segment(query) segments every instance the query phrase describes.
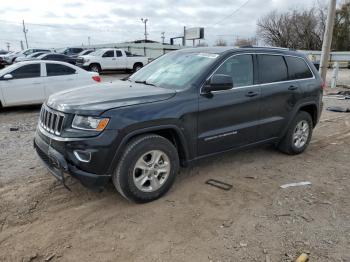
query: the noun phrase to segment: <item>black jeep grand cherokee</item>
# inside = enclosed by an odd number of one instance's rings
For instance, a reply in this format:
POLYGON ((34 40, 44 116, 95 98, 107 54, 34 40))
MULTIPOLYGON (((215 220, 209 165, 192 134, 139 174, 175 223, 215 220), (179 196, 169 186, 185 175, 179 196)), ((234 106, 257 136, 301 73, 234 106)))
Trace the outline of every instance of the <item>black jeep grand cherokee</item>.
POLYGON ((297 154, 303 152, 310 142, 313 129, 318 121, 322 106, 323 84, 314 66, 300 53, 283 49, 263 48, 195 48, 172 52, 154 61, 123 81, 84 87, 55 94, 43 105, 34 143, 38 153, 53 175, 64 183, 66 172, 77 179, 88 188, 102 189, 111 178, 116 188, 125 198, 140 202, 147 202, 158 198, 168 191, 173 183, 180 166, 184 166, 193 161, 225 151, 241 149, 250 146, 265 143, 275 143, 282 152, 289 154, 297 154))

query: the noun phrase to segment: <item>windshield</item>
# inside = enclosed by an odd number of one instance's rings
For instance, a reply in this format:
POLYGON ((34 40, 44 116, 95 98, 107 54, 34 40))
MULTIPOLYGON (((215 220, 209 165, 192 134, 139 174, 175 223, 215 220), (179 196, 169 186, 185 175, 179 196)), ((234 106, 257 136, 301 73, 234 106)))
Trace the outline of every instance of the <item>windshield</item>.
POLYGON ((171 53, 164 55, 138 71, 129 78, 130 81, 141 82, 148 84, 167 88, 180 89, 186 88, 198 75, 202 71, 215 61, 219 54, 199 53, 175 52, 171 52, 171 53))

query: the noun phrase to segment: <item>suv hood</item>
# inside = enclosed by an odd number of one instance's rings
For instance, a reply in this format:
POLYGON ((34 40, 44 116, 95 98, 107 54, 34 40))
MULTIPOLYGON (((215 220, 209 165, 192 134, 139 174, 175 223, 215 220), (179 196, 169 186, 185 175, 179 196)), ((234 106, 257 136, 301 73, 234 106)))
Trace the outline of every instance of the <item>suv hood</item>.
POLYGON ((160 101, 168 99, 172 97, 176 94, 175 90, 151 86, 149 85, 135 83, 127 81, 119 81, 121 80, 111 83, 101 83, 67 90, 51 95, 48 99, 46 103, 50 108, 63 112, 70 113, 88 115, 98 115, 107 110, 115 108, 160 101))

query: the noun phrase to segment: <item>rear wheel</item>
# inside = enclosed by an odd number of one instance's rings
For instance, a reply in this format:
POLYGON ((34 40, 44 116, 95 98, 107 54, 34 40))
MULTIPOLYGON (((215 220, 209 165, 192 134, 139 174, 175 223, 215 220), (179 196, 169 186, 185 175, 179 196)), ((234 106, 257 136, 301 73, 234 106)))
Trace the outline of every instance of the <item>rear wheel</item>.
POLYGON ((302 153, 307 147, 311 139, 312 135, 313 127, 313 123, 310 114, 304 111, 300 111, 294 119, 287 133, 278 146, 279 150, 285 153, 292 155, 302 153))
POLYGON ((89 70, 93 72, 100 73, 101 72, 101 68, 100 65, 96 64, 93 64, 89 66, 89 70))
POLYGON ((140 63, 136 63, 133 67, 133 72, 136 72, 142 68, 144 66, 140 63))
POLYGON ((148 202, 157 199, 166 193, 170 188, 174 181, 179 168, 179 162, 178 153, 175 147, 170 141, 163 137, 152 134, 148 134, 136 138, 129 142, 120 160, 116 170, 113 176, 113 182, 119 193, 127 199, 137 202, 148 202))

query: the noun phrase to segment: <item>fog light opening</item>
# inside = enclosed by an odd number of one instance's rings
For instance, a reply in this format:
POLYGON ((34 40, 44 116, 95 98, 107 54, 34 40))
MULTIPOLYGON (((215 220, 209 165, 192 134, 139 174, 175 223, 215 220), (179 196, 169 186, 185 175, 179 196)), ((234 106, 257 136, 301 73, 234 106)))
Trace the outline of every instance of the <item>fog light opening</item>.
POLYGON ((75 150, 74 153, 75 156, 79 161, 84 162, 90 162, 91 158, 91 153, 89 152, 84 151, 80 150, 75 150))

